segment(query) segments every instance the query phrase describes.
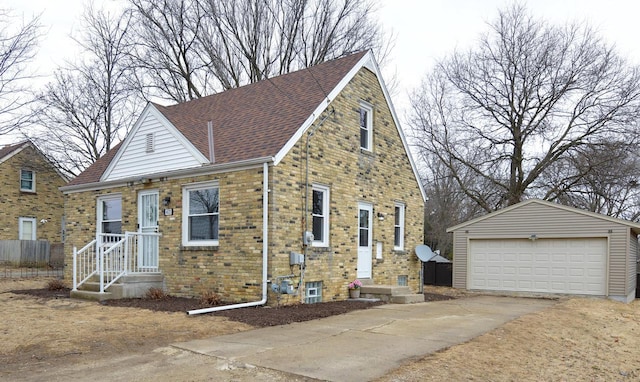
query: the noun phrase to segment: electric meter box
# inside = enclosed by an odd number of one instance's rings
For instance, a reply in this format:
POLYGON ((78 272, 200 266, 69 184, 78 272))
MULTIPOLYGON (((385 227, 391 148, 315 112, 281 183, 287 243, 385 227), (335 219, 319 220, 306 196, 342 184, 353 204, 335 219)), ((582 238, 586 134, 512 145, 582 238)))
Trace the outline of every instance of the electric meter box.
POLYGON ((299 265, 304 263, 304 254, 302 254, 294 252, 290 252, 290 265, 299 265))

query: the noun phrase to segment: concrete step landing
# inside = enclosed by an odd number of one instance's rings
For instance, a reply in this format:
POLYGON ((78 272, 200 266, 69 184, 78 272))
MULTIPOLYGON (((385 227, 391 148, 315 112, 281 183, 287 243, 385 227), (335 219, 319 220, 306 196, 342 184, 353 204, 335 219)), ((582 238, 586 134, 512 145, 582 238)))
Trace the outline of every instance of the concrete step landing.
POLYGON ((377 299, 386 302, 401 304, 406 304, 424 302, 424 294, 415 294, 411 292, 410 288, 406 286, 388 285, 378 285, 374 284, 372 285, 364 285, 361 287, 360 298, 370 298, 377 299))

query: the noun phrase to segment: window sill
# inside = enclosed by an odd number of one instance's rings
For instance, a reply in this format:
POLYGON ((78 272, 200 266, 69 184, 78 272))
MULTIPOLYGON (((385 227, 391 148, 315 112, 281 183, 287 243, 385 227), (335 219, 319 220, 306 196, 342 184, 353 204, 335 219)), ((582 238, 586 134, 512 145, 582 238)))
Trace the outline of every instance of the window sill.
POLYGON ((219 249, 219 244, 216 244, 212 245, 206 245, 208 246, 200 245, 195 245, 189 246, 181 245, 180 248, 181 251, 218 251, 219 249))
POLYGON ((394 254, 397 255, 407 255, 408 252, 404 249, 398 249, 394 248, 393 251, 394 254))

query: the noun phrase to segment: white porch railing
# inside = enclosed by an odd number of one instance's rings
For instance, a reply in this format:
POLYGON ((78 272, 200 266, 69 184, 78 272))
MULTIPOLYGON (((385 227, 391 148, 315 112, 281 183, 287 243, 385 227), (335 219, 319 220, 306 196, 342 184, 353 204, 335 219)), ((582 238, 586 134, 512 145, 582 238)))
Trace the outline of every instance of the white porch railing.
POLYGON ((122 234, 99 234, 97 238, 78 251, 74 246, 73 255, 73 291, 77 290, 77 288, 95 275, 99 275, 100 293, 104 293, 106 289, 121 277, 128 274, 155 273, 159 272, 158 261, 158 239, 161 234, 155 233, 126 232, 122 234))

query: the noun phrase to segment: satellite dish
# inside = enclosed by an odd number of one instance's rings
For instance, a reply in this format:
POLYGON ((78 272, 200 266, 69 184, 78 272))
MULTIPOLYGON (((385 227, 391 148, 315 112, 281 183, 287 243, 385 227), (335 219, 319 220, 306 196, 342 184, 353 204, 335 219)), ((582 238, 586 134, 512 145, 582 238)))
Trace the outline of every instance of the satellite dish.
POLYGON ((423 245, 418 245, 415 250, 416 254, 418 257, 422 262, 426 262, 430 260, 431 258, 435 256, 430 247, 422 244, 423 245))

